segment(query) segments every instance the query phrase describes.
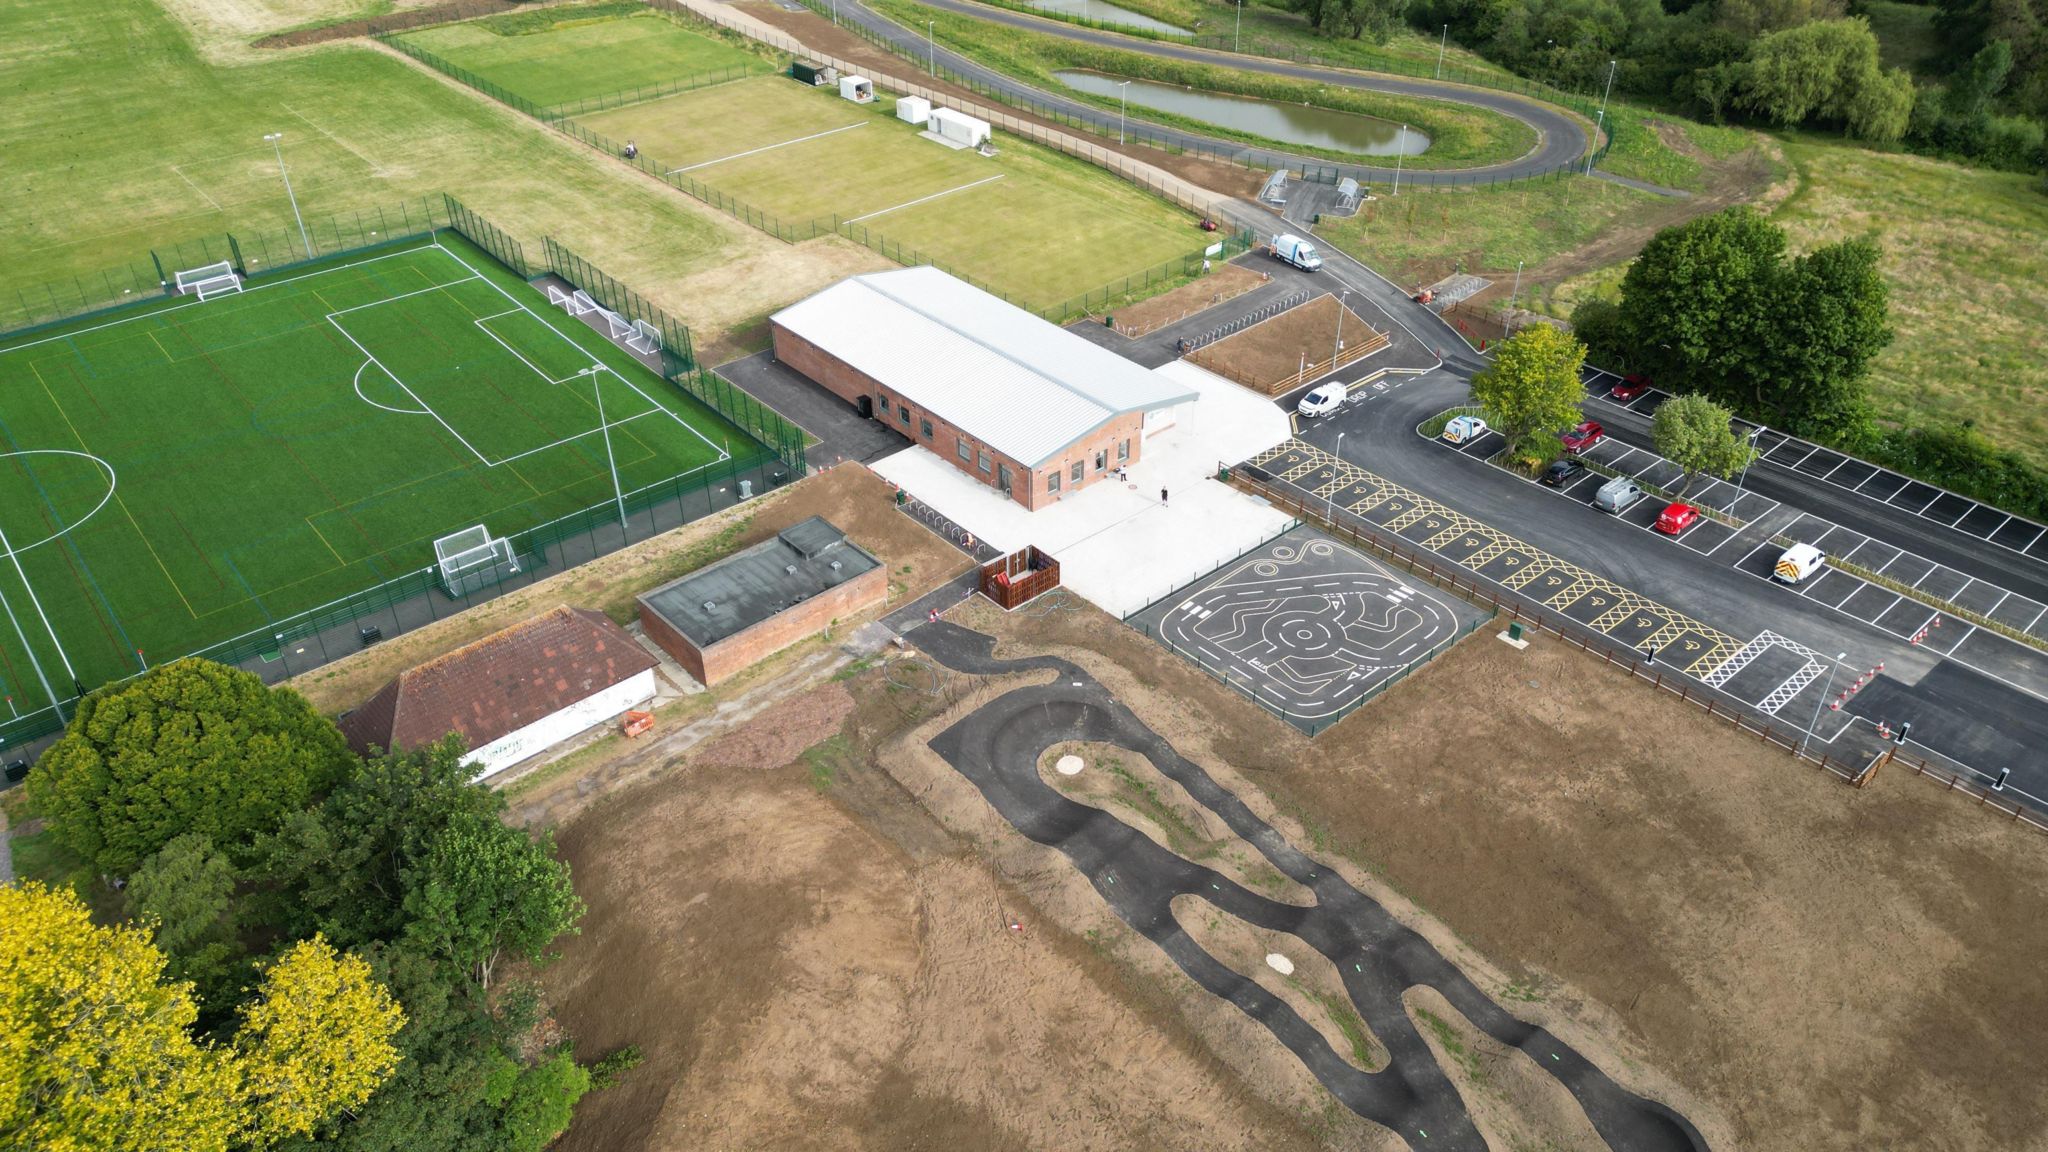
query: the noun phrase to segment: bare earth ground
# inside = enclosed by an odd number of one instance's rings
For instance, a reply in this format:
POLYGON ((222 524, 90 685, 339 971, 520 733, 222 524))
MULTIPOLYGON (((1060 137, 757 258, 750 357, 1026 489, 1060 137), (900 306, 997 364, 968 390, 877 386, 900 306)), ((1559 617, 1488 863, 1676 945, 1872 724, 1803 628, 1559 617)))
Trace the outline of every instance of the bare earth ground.
POLYGON ((1088 668, 1144 719, 1259 810, 1277 805, 1279 829, 1324 856, 1343 852, 1360 880, 1519 1014, 1556 1031, 1625 1085, 1678 1107, 1721 1149, 2048 1149, 2048 1098, 2021 1082, 2048 1044, 2048 915, 2048 845, 1913 778, 1893 775, 1857 792, 1762 748, 1724 724, 1549 640, 1517 654, 1481 631, 1312 743, 1131 631, 1092 611, 1006 617, 973 604, 954 619, 1007 638, 998 655, 1054 652, 1088 668))
POLYGON ((762 495, 750 501, 575 568, 302 675, 289 682, 323 712, 333 714, 359 704, 400 671, 562 603, 607 610, 617 619, 629 618, 633 596, 770 536, 814 514, 823 516, 888 564, 892 604, 943 582, 967 567, 967 558, 893 507, 892 487, 861 466, 842 465, 762 495))
POLYGON ((172 4, 225 11, 220 14, 240 17, 238 30, 248 34, 272 32, 256 45, 265 49, 298 46, 369 35, 376 30, 369 19, 394 10, 433 9, 441 19, 463 19, 526 7, 540 7, 559 0, 542 0, 541 4, 523 3, 518 0, 397 0, 387 5, 371 0, 171 0, 172 4))
POLYGON ((1216 267, 1202 278, 1130 306, 1116 308, 1114 317, 1118 331, 1129 337, 1138 337, 1249 292, 1267 282, 1268 278, 1250 269, 1226 262, 1216 267))
MULTIPOLYGON (((916 66, 807 10, 793 12, 767 0, 743 0, 733 6, 784 31, 816 51, 900 75, 916 66)), ((1265 173, 1234 164, 1130 144, 1120 146, 1100 137, 1088 137, 1091 144, 1153 165, 1207 189, 1233 196, 1254 196, 1263 183, 1265 173)), ((964 99, 987 104, 991 99, 963 88, 925 76, 923 82, 938 91, 954 93, 964 99)), ((1004 110, 1022 119, 1084 136, 1086 132, 1006 105, 1004 110)))
POLYGON ((1340 304, 1336 295, 1324 294, 1197 350, 1187 358, 1238 381, 1250 380, 1262 387, 1295 374, 1305 360, 1310 363, 1328 360, 1335 353, 1341 309, 1343 337, 1348 347, 1368 338, 1376 332, 1357 313, 1340 304))

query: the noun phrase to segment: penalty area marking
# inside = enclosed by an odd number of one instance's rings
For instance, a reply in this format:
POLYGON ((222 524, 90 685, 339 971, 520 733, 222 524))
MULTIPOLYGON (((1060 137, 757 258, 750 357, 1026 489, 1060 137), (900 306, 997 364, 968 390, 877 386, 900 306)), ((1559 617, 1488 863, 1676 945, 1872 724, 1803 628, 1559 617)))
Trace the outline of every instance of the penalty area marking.
POLYGON ((1004 178, 1001 173, 936 193, 844 221, 850 224, 885 215, 983 185, 1004 178))
POLYGON ((664 175, 673 175, 687 172, 817 139, 866 126, 867 122, 862 122, 724 156, 691 165, 668 170, 664 175))
POLYGON ((0 549, 0 558, 12 558, 43 544, 57 540, 97 514, 113 497, 116 485, 116 472, 112 465, 104 459, 92 454, 73 450, 51 449, 31 449, 0 453, 0 460, 26 456, 45 455, 71 456, 91 460, 106 473, 108 487, 105 494, 93 508, 77 520, 40 539, 27 544, 0 549))
MULTIPOLYGON (((397 414, 431 416, 435 414, 424 408, 412 409, 396 408, 376 402, 363 393, 360 380, 363 370, 372 366, 376 361, 366 359, 357 370, 354 381, 354 389, 359 398, 373 407, 397 414)), ((388 370, 383 369, 381 365, 376 365, 380 371, 385 371, 388 377, 388 370)))

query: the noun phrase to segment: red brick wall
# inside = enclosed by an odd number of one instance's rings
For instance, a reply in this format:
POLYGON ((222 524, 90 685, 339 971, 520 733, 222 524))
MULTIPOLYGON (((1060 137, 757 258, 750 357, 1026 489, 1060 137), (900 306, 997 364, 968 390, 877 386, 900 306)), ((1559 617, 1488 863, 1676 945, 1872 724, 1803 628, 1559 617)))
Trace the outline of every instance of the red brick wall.
POLYGON ((644 631, 694 677, 707 686, 714 685, 793 644, 828 627, 835 620, 850 617, 887 600, 887 568, 877 567, 712 645, 702 651, 642 602, 640 616, 644 631))
POLYGON ((999 466, 1007 466, 1011 475, 1011 498, 1031 509, 1048 506, 1055 498, 1110 476, 1118 465, 1136 465, 1142 450, 1142 413, 1118 415, 1068 447, 1042 468, 1036 470, 981 443, 936 413, 924 409, 780 325, 771 323, 775 358, 856 407, 864 394, 873 402, 875 418, 943 458, 968 475, 995 488, 999 466), (1071 464, 1083 462, 1083 479, 1077 484, 1071 478, 1071 464), (1057 493, 1050 488, 1048 476, 1057 471, 1061 477, 1057 493), (1129 441, 1129 457, 1118 460, 1118 444, 1129 441), (965 440, 971 459, 961 460, 958 447, 965 440), (982 453, 990 458, 986 473, 978 467, 982 453), (1107 467, 1097 470, 1094 459, 1101 453, 1107 467), (932 424, 932 436, 924 436, 924 422, 932 424), (882 411, 882 398, 887 396, 888 411, 882 411))

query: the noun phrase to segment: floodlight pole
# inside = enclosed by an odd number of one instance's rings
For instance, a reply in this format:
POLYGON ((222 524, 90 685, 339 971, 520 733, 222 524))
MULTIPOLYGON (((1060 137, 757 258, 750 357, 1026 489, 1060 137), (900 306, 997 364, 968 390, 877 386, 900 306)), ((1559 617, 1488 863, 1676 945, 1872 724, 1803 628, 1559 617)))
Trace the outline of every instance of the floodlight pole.
POLYGON ((935 21, 928 20, 928 71, 935 77, 936 73, 935 62, 935 21))
POLYGON ((1236 25, 1233 38, 1233 52, 1240 52, 1243 0, 1237 0, 1236 25))
POLYGON ((313 257, 310 241, 281 153, 281 140, 283 133, 265 134, 264 139, 272 143, 282 179, 302 237, 302 242, 309 260, 313 257))
POLYGON ((1130 81, 1120 82, 1120 103, 1119 142, 1122 146, 1125 142, 1125 120, 1127 109, 1127 92, 1130 81))
POLYGON ((1447 44, 1448 23, 1443 25, 1440 37, 1440 46, 1439 59, 1436 71, 1436 78, 1440 80, 1442 75, 1445 51, 1447 44))
POLYGON ((1604 129, 1604 108, 1597 113, 1596 126, 1596 134, 1594 145, 1589 151, 1586 159, 1585 174, 1590 176, 1595 157, 1598 153, 1598 137, 1604 129))
POLYGON ((628 528, 626 511, 609 433, 609 425, 604 413, 601 389, 603 366, 597 363, 588 371, 593 381, 593 390, 600 418, 607 454, 608 464, 615 493, 615 498, 619 512, 623 536, 628 528))
POLYGON ((1400 135, 1397 139, 1397 166, 1396 173, 1392 188, 1392 195, 1398 195, 1399 183, 1403 160, 1405 156, 1405 138, 1408 127, 1404 122, 1402 126, 1400 135))
POLYGON ((1832 679, 1835 669, 1846 657, 1846 653, 1838 655, 1830 665, 1822 693, 1817 701, 1812 718, 1797 751, 1803 754, 1816 726, 1821 708, 1828 698, 1828 693, 1831 689, 1832 679))
POLYGON ((1348 289, 1344 289, 1340 295, 1340 306, 1337 321, 1335 342, 1333 347, 1332 372, 1336 371, 1338 358, 1341 353, 1342 343, 1342 324, 1344 315, 1347 310, 1346 305, 1348 298, 1348 289))
POLYGON ((1610 60, 1610 73, 1606 83, 1601 106, 1602 113, 1608 103, 1608 99, 1611 94, 1612 83, 1614 79, 1618 61, 1610 60))

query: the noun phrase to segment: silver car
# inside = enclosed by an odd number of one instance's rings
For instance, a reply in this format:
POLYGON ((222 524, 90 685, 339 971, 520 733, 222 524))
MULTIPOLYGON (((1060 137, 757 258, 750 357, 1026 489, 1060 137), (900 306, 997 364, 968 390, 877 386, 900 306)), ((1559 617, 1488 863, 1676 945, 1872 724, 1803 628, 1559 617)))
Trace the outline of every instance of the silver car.
POLYGON ((1643 497, 1643 490, 1633 480, 1623 477, 1607 480, 1597 491, 1592 502, 1594 508, 1607 513, 1619 513, 1643 497))

